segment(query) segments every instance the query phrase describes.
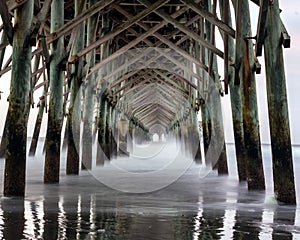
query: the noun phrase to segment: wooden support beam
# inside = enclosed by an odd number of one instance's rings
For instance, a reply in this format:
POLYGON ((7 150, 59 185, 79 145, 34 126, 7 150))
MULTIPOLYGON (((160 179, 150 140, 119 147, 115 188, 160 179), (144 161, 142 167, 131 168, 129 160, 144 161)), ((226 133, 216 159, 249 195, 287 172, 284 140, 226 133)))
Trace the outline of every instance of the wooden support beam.
MULTIPOLYGON (((2 66, 4 59, 6 47, 2 48, 4 49, 0 49, 0 71, 2 68, 2 66)), ((6 34, 2 34, 1 36, 0 45, 1 45, 7 41, 7 37, 6 34)))
MULTIPOLYGON (((90 72, 96 71, 101 68, 106 64, 129 49, 135 46, 135 45, 149 36, 153 34, 154 36, 167 45, 172 49, 173 49, 180 54, 196 64, 197 65, 202 67, 205 68, 205 65, 204 65, 196 59, 191 56, 186 52, 170 41, 158 33, 155 31, 157 31, 161 28, 167 24, 167 21, 164 21, 151 28, 139 22, 137 24, 144 28, 146 31, 145 33, 141 35, 137 38, 115 52, 108 57, 97 64, 92 68, 91 67, 90 72)), ((175 18, 179 16, 186 11, 186 8, 183 8, 171 15, 175 18)), ((120 12, 129 18, 133 16, 122 9, 118 9, 120 12)), ((75 61, 80 57, 77 53, 77 57, 72 58, 70 61, 75 61)))
POLYGON ((76 59, 81 57, 93 50, 95 48, 99 46, 109 40, 113 38, 128 28, 148 15, 156 9, 160 7, 165 4, 168 0, 160 0, 153 3, 155 4, 150 4, 150 6, 123 24, 115 29, 106 34, 98 40, 88 46, 82 50, 72 57, 70 58, 70 62, 74 62, 76 59))
MULTIPOLYGON (((84 63, 83 58, 80 58, 72 67, 71 89, 70 99, 67 118, 68 124, 68 139, 67 156, 66 175, 78 175, 80 167, 80 158, 79 154, 80 150, 80 124, 82 120, 81 108, 81 104, 76 104, 76 99, 79 94, 81 100, 81 94, 80 89, 83 81, 84 73, 83 67, 84 63)), ((74 43, 72 54, 75 54, 83 49, 85 45, 85 22, 81 22, 78 26, 78 33, 74 43)), ((85 0, 75 0, 75 17, 81 15, 84 9, 85 0)))
POLYGON ((29 0, 17 0, 19 1, 13 0, 9 0, 5 2, 7 2, 7 4, 9 11, 12 11, 20 7, 29 0))
POLYGON ((264 42, 265 36, 265 30, 266 22, 268 11, 269 5, 269 1, 261 0, 260 1, 259 18, 258 20, 256 38, 256 43, 255 48, 256 56, 262 56, 262 50, 264 42))
POLYGON ((17 10, 15 14, 16 28, 14 29, 15 33, 11 37, 13 38, 12 59, 11 83, 10 90, 9 105, 7 119, 9 119, 8 127, 8 144, 6 149, 5 160, 4 196, 18 196, 25 197, 26 165, 26 157, 27 133, 28 111, 27 112, 30 89, 31 73, 31 63, 32 53, 30 45, 24 44, 31 26, 33 17, 33 0, 28 0, 22 7, 17 10))
MULTIPOLYGON (((233 28, 228 25, 228 21, 227 23, 225 18, 224 21, 224 22, 217 18, 217 16, 211 13, 204 8, 200 5, 196 4, 194 0, 179 0, 184 3, 190 8, 208 21, 221 29, 226 33, 233 37, 235 37, 235 32, 233 28)), ((225 0, 224 3, 226 3, 225 0)), ((228 4, 227 5, 228 7, 228 4)))
MULTIPOLYGON (((93 111, 95 102, 94 99, 95 95, 94 90, 96 86, 95 82, 96 82, 95 76, 92 75, 90 80, 84 83, 85 87, 83 116, 83 128, 82 139, 86 143, 82 145, 82 158, 81 169, 83 170, 88 169, 92 169, 92 147, 93 139, 92 135, 93 129, 93 118, 94 116, 93 111)), ((88 45, 95 41, 96 37, 96 32, 98 25, 98 20, 97 22, 98 16, 94 15, 88 19, 87 24, 87 37, 86 44, 88 45)), ((92 50, 87 56, 88 68, 93 67, 95 63, 95 50, 92 50)), ((97 3, 97 0, 88 0, 89 7, 90 7, 97 3)))
POLYGON ((276 198, 278 201, 289 204, 296 204, 296 198, 294 172, 289 120, 287 96, 285 71, 283 61, 283 50, 281 44, 281 22, 279 12, 279 5, 278 0, 274 0, 271 6, 266 19, 266 30, 268 34, 265 39, 264 50, 266 74, 268 107, 271 142, 273 168, 274 190, 276 198))
MULTIPOLYGON (((229 37, 227 32, 225 30, 223 35, 224 47, 224 86, 225 94, 228 94, 229 82, 228 83, 229 65, 229 45, 228 47, 229 41, 229 37)), ((227 26, 228 25, 229 17, 229 0, 223 0, 223 6, 224 22, 227 26)))
POLYGON ((50 43, 54 41, 64 35, 70 32, 77 26, 84 21, 110 4, 114 2, 114 0, 102 0, 104 1, 100 1, 96 4, 95 4, 88 9, 78 15, 70 21, 62 26, 62 27, 58 29, 54 32, 50 34, 47 38, 47 43, 50 43))
POLYGON ((45 0, 42 7, 36 17, 36 21, 35 24, 32 25, 31 29, 30 33, 31 31, 30 37, 32 37, 32 35, 37 33, 43 23, 46 21, 52 1, 53 0, 45 0))
POLYGON ((290 48, 291 44, 291 38, 287 31, 287 30, 283 22, 282 23, 282 19, 280 19, 281 35, 282 40, 282 44, 284 48, 290 48))
POLYGON ((245 157, 246 161, 247 181, 249 190, 265 190, 265 182, 262 158, 260 138, 258 111, 257 102, 256 83, 254 71, 254 57, 253 44, 251 39, 245 39, 245 36, 251 36, 252 34, 251 30, 249 2, 248 0, 238 0, 236 7, 237 16, 236 21, 237 25, 236 38, 236 75, 235 77, 239 79, 235 82, 240 82, 243 91, 242 98, 243 126, 244 134, 244 138, 246 153, 245 157))
MULTIPOLYGON (((196 41, 200 44, 212 51, 217 55, 222 58, 223 58, 223 52, 217 48, 213 45, 203 39, 197 34, 193 31, 187 28, 172 17, 164 12, 163 10, 159 9, 154 11, 157 14, 169 23, 173 25, 173 26, 177 28, 181 31, 190 36, 196 41)), ((145 6, 148 7, 152 6, 151 5, 151 3, 146 0, 137 0, 145 6)))
POLYGON ((14 30, 13 25, 11 21, 11 19, 7 5, 5 0, 0 0, 0 12, 4 28, 4 30, 10 44, 12 45, 13 41, 14 30))
MULTIPOLYGON (((62 59, 64 55, 64 38, 60 37, 54 45, 54 43, 50 45, 51 55, 49 66, 50 95, 49 104, 48 122, 45 145, 45 154, 44 177, 44 183, 55 183, 59 182, 60 168, 60 158, 61 136, 61 132, 63 120, 63 89, 64 75, 60 64, 62 59)), ((63 1, 59 0, 53 0, 51 6, 51 31, 53 32, 60 28, 64 23, 64 10, 63 1)))

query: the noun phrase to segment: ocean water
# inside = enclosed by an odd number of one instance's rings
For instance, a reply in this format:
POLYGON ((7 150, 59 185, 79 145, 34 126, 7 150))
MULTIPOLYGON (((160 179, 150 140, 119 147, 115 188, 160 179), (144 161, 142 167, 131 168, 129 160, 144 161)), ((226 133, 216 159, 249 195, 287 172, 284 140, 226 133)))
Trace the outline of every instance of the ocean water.
MULTIPOLYGON (((209 171, 204 175, 199 174, 203 169, 203 165, 190 162, 186 171, 176 171, 186 167, 185 163, 189 161, 179 150, 177 143, 163 143, 164 149, 159 143, 141 146, 134 148, 132 158, 120 157, 109 162, 105 162, 105 166, 93 166, 93 171, 81 171, 79 176, 65 176, 65 154, 62 154, 60 184, 43 185, 43 161, 42 148, 43 142, 39 142, 38 151, 36 157, 28 157, 26 198, 7 198, 2 196, 4 160, 0 158, 0 239, 79 239, 162 240, 231 239, 260 239, 264 240, 273 239, 300 239, 300 206, 279 205, 274 198, 273 193, 270 145, 262 145, 265 175, 267 187, 266 191, 247 191, 246 183, 238 183, 233 144, 228 144, 227 148, 229 163, 229 176, 217 176, 216 171, 209 171), (175 156, 185 160, 174 166, 169 165, 174 161, 175 156), (117 175, 116 169, 123 170, 117 175)), ((298 202, 300 193, 300 147, 293 147, 295 174, 298 202)))

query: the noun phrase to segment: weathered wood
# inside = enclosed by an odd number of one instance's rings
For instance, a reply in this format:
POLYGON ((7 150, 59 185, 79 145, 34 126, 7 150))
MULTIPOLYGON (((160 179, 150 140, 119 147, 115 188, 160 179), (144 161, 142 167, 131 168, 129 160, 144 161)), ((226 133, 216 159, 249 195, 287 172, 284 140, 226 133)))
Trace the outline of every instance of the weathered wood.
POLYGON ((10 121, 8 118, 9 116, 10 115, 6 114, 5 123, 1 139, 0 150, 0 158, 5 158, 5 154, 8 142, 8 125, 10 121))
MULTIPOLYGON (((175 27, 178 28, 178 29, 191 37, 200 44, 205 47, 212 51, 217 55, 222 58, 223 58, 223 52, 217 48, 213 45, 203 39, 198 35, 194 32, 187 28, 183 25, 160 9, 154 11, 156 13, 165 20, 170 23, 175 27)), ((151 2, 150 4, 147 0, 137 0, 141 3, 147 7, 151 6, 151 2)))
MULTIPOLYGON (((71 92, 67 119, 68 123, 68 139, 67 156, 67 160, 66 173, 70 174, 79 175, 79 163, 80 159, 79 155, 80 147, 80 134, 81 112, 81 92, 79 92, 82 83, 84 71, 83 70, 83 59, 80 59, 72 65, 72 73, 73 71, 71 82, 71 92), (78 104, 75 104, 76 98, 79 99, 78 104)), ((76 54, 78 52, 82 50, 85 44, 85 22, 80 23, 77 37, 75 41, 73 50, 72 54, 76 54)), ((75 0, 75 16, 77 16, 81 13, 83 4, 85 0, 75 0)))
MULTIPOLYGON (((44 183, 55 183, 59 182, 60 162, 61 128, 62 130, 63 114, 63 83, 64 75, 61 66, 61 62, 64 55, 64 38, 59 38, 54 42, 50 45, 51 55, 51 59, 49 65, 50 97, 49 101, 48 124, 46 136, 45 147, 45 155, 44 178, 44 183)), ((64 10, 63 1, 59 0, 53 0, 51 6, 51 32, 54 32, 61 27, 64 23, 64 10)))
POLYGON ((35 124, 34 132, 33 134, 31 143, 29 151, 29 156, 35 156, 37 146, 39 137, 40 130, 42 122, 45 105, 45 101, 43 98, 39 103, 39 109, 35 124))
POLYGON ((242 0, 237 2, 236 11, 237 18, 236 19, 237 26, 236 35, 236 63, 237 73, 235 77, 240 79, 234 82, 240 82, 243 86, 243 95, 242 102, 244 138, 246 151, 245 160, 246 158, 247 181, 249 190, 265 190, 265 183, 261 150, 259 126, 256 89, 255 74, 253 69, 254 63, 254 54, 252 40, 245 37, 251 36, 251 29, 249 5, 248 0, 242 0))
MULTIPOLYGON (((246 174, 245 153, 244 132, 243 127, 242 104, 242 85, 234 85, 234 75, 235 69, 232 67, 230 67, 228 73, 228 77, 230 93, 230 98, 232 113, 232 119, 234 135, 235 147, 236 153, 237 167, 238 171, 239 181, 246 181, 247 177, 246 174)), ((229 37, 228 42, 229 53, 229 58, 234 59, 235 55, 235 46, 233 38, 229 37)), ((230 26, 232 25, 231 12, 229 7, 228 12, 228 17, 229 15, 228 23, 230 26)), ((219 3, 222 19, 223 17, 223 10, 222 8, 223 4, 223 0, 219 0, 220 4, 219 3)))
POLYGON ((233 28, 230 26, 228 24, 224 18, 224 22, 217 18, 218 17, 206 10, 205 8, 198 5, 192 0, 182 0, 180 1, 184 3, 188 6, 194 11, 207 20, 211 23, 217 26, 225 32, 233 37, 235 36, 235 32, 233 28))
POLYGON ((106 127, 105 129, 106 113, 106 106, 104 94, 102 94, 100 99, 99 100, 98 120, 98 138, 97 147, 96 164, 99 165, 103 165, 105 160, 104 147, 105 139, 105 135, 106 127))
POLYGON ((269 7, 269 2, 267 1, 260 1, 259 17, 258 22, 257 28, 256 43, 255 48, 256 56, 262 56, 262 52, 265 36, 265 31, 266 21, 269 7))
POLYGON ((282 202, 290 204, 296 204, 295 185, 294 181, 293 162, 290 133, 288 107, 286 85, 285 71, 283 61, 283 52, 281 42, 281 27, 279 12, 280 14, 278 0, 274 0, 272 5, 269 6, 266 25, 266 35, 264 47, 264 51, 266 72, 267 92, 269 116, 270 130, 272 150, 274 188, 276 199, 282 202))
POLYGON ((113 2, 115 0, 103 0, 105 1, 101 1, 91 6, 90 8, 79 14, 74 18, 70 21, 62 26, 54 32, 53 31, 49 37, 47 37, 47 43, 50 43, 61 37, 66 34, 72 31, 75 27, 79 25, 93 15, 113 2))
MULTIPOLYGON (((0 50, 0 69, 2 69, 2 66, 4 59, 6 49, 4 46, 4 48, 0 50)), ((7 41, 7 37, 6 34, 2 34, 1 36, 0 45, 1 45, 7 41)))
POLYGON ((30 45, 25 45, 24 42, 29 33, 29 30, 32 23, 33 15, 33 0, 28 0, 24 5, 16 10, 15 17, 15 27, 13 37, 12 64, 11 81, 8 114, 7 119, 9 119, 8 126, 8 144, 6 149, 5 160, 4 196, 24 196, 25 192, 26 166, 26 155, 27 133, 27 119, 26 108, 28 104, 31 76, 31 49, 30 45))
POLYGON ((11 45, 12 45, 13 41, 14 31, 13 25, 11 21, 11 19, 6 2, 5 0, 1 0, 0 3, 0 12, 4 27, 5 33, 11 45))
POLYGON ((70 62, 74 62, 78 57, 81 57, 88 53, 97 47, 111 39, 137 22, 149 14, 154 10, 165 4, 164 3, 168 1, 166 0, 160 0, 153 3, 155 4, 150 4, 150 6, 132 18, 127 22, 126 22, 120 26, 101 37, 100 39, 91 44, 74 55, 74 57, 70 58, 70 62))
MULTIPOLYGON (((83 117, 83 133, 82 140, 83 138, 82 151, 82 162, 81 169, 92 169, 92 147, 93 141, 92 136, 93 128, 92 130, 93 125, 93 121, 94 99, 94 94, 95 84, 96 80, 94 79, 95 75, 91 74, 89 79, 86 80, 85 85, 85 89, 83 117)), ((88 45, 95 41, 96 36, 97 22, 97 16, 93 15, 88 19, 87 26, 87 45, 88 45)), ((87 57, 89 63, 89 67, 93 67, 95 63, 95 51, 92 51, 87 57)), ((89 7, 98 2, 95 0, 89 0, 89 7)))
POLYGON ((111 158, 111 149, 112 141, 111 143, 112 137, 112 128, 111 124, 112 112, 112 107, 108 101, 105 103, 107 104, 106 108, 106 112, 105 129, 105 139, 104 146, 103 150, 106 157, 109 161, 111 158))

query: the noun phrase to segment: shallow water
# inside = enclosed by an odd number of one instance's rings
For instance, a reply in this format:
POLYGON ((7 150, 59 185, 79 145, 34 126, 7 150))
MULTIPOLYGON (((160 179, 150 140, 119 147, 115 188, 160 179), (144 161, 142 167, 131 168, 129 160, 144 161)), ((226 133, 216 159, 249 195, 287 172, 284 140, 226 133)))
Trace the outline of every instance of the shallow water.
MULTIPOLYGON (((286 206, 278 205, 272 195, 272 179, 269 146, 263 146, 264 165, 267 188, 266 192, 248 192, 245 183, 238 183, 236 176, 236 166, 234 162, 234 145, 226 145, 229 156, 229 177, 220 177, 213 171, 203 178, 198 174, 202 166, 192 163, 190 167, 179 179, 168 186, 153 192, 137 193, 126 193, 112 189, 101 183, 97 177, 97 172, 90 172, 82 171, 79 176, 66 176, 64 156, 61 162, 61 173, 60 184, 43 185, 43 158, 41 154, 42 145, 40 142, 37 157, 28 158, 26 195, 25 199, 0 197, 0 239, 121 239, 140 240, 147 239, 151 240, 172 239, 178 240, 193 239, 264 239, 300 239, 300 208, 295 206, 286 206)), ((163 153, 168 155, 160 162, 160 155, 149 164, 149 158, 142 160, 138 158, 120 158, 104 165, 104 169, 111 169, 111 165, 122 167, 126 166, 128 171, 136 173, 143 168, 144 173, 162 168, 165 159, 170 158, 170 153, 163 153)), ((293 147, 297 183, 299 183, 299 173, 300 147, 293 147)), ((125 176, 118 176, 113 181, 119 180, 121 186, 135 185, 125 176)), ((0 189, 2 194, 4 160, 0 160, 0 189)), ((149 185, 154 185, 159 181, 155 179, 150 180, 149 185)), ((299 184, 297 184, 297 195, 299 200, 299 184)))

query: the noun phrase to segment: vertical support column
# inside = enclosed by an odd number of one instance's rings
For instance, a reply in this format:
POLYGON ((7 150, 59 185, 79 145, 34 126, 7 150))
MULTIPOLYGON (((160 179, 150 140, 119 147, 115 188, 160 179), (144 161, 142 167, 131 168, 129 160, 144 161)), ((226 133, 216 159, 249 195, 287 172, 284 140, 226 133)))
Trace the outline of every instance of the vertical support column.
POLYGON ((127 138, 128 148, 128 152, 132 154, 133 148, 133 124, 132 120, 129 121, 129 126, 127 138))
POLYGON ((27 115, 26 111, 28 103, 30 90, 31 72, 31 47, 28 40, 33 17, 33 0, 29 0, 21 6, 15 10, 15 26, 13 38, 12 61, 11 79, 9 105, 7 119, 10 119, 7 123, 8 137, 8 144, 6 149, 5 160, 4 196, 24 196, 25 192, 26 170, 26 155, 27 133, 27 115))
POLYGON ((112 142, 112 157, 116 158, 117 154, 118 145, 117 147, 118 130, 118 125, 117 127, 118 119, 118 111, 115 107, 115 105, 114 104, 112 111, 112 142))
MULTIPOLYGON (((49 104, 48 123, 45 146, 45 155, 44 178, 44 183, 54 183, 59 182, 60 156, 61 135, 61 131, 63 119, 63 87, 64 75, 61 66, 61 62, 64 55, 64 39, 65 38, 61 37, 50 45, 51 52, 52 54, 50 64, 49 63, 50 69, 49 79, 50 81, 50 97, 49 104)), ((63 26, 64 22, 64 6, 63 1, 57 0, 53 0, 51 6, 51 32, 54 32, 58 29, 63 26)))
POLYGON ((0 158, 4 158, 5 156, 5 154, 8 142, 8 125, 10 121, 9 116, 7 111, 6 118, 4 128, 1 140, 0 149, 0 158))
POLYGON ((107 99, 106 104, 106 112, 105 131, 105 137, 104 148, 104 152, 108 160, 110 160, 111 156, 111 144, 112 132, 111 123, 112 107, 109 101, 107 99))
POLYGON ((280 17, 280 12, 278 0, 274 0, 272 5, 269 6, 266 25, 266 33, 264 45, 264 51, 266 71, 267 92, 271 141, 272 147, 273 173, 275 194, 277 199, 282 202, 291 204, 295 204, 296 200, 294 180, 293 163, 291 143, 289 121, 285 74, 281 36, 280 17))
MULTIPOLYGON (((82 140, 83 138, 82 153, 82 162, 81 169, 92 169, 92 163, 93 129, 93 119, 94 101, 95 77, 92 72, 90 79, 86 80, 85 87, 85 96, 83 116, 83 135, 82 140)), ((97 18, 99 17, 95 14, 89 18, 87 22, 87 46, 96 40, 97 18)), ((87 61, 89 64, 89 68, 93 67, 95 63, 95 49, 91 53, 87 54, 87 61)), ((88 2, 89 8, 97 2, 96 0, 89 0, 88 2)))
POLYGON ((32 156, 34 156, 35 155, 38 142, 40 131, 42 121, 44 112, 45 104, 45 97, 43 96, 40 100, 38 104, 38 108, 39 108, 38 114, 36 119, 34 131, 30 147, 29 151, 29 155, 32 156))
POLYGON ((127 150, 127 143, 128 125, 128 121, 124 118, 121 117, 121 118, 118 125, 119 131, 119 151, 118 155, 121 156, 128 156, 129 154, 127 150))
POLYGON ((104 150, 105 134, 106 128, 105 130, 106 112, 106 106, 104 94, 101 94, 101 98, 99 99, 99 103, 98 122, 98 138, 97 149, 96 164, 99 165, 103 165, 105 160, 104 150))
MULTIPOLYGON (((212 90, 209 94, 208 99, 209 97, 209 109, 211 114, 212 122, 212 133, 211 139, 215 141, 220 141, 221 138, 223 142, 218 144, 222 144, 222 150, 215 166, 217 169, 219 174, 228 174, 227 158, 226 151, 226 146, 225 142, 223 120, 221 102, 221 98, 220 94, 213 94, 216 90, 212 90)), ((216 88, 221 93, 221 85, 218 72, 217 60, 213 53, 209 52, 208 56, 209 68, 209 81, 208 85, 212 88, 216 88), (214 85, 209 82, 214 81, 214 85)), ((206 22, 205 27, 206 36, 208 40, 210 40, 211 44, 215 44, 215 29, 209 22, 205 21, 206 22)), ((211 1, 207 0, 207 7, 209 11, 211 3, 211 1)), ((214 15, 216 8, 215 4, 212 11, 214 15)), ((223 76, 226 78, 228 76, 223 76)))
POLYGON ((249 190, 265 190, 265 184, 261 150, 260 139, 258 114, 257 103, 256 86, 254 68, 254 57, 253 44, 251 40, 246 38, 252 35, 251 30, 251 26, 249 6, 248 0, 238 0, 236 6, 236 21, 237 25, 236 34, 236 54, 235 65, 237 72, 235 82, 243 84, 243 96, 242 100, 243 106, 244 142, 245 140, 246 158, 247 180, 249 190))
MULTIPOLYGON (((83 74, 83 60, 82 58, 74 63, 73 70, 73 76, 71 84, 72 85, 70 98, 68 120, 67 118, 68 124, 68 139, 67 156, 67 160, 66 173, 70 174, 79 175, 79 150, 80 146, 76 146, 75 144, 80 142, 80 134, 81 112, 81 108, 80 104, 74 105, 77 95, 81 94, 79 91, 82 82, 83 74), (77 140, 74 139, 77 138, 77 140)), ((72 53, 75 55, 77 52, 84 48, 85 24, 83 21, 79 26, 78 34, 74 44, 74 48, 72 53)), ((85 0, 75 0, 75 16, 77 16, 82 12, 85 0)))
MULTIPOLYGON (((230 97, 232 113, 233 128, 234 134, 235 145, 237 165, 239 181, 246 181, 247 177, 246 172, 245 155, 246 153, 244 141, 243 119, 242 110, 242 84, 235 84, 234 79, 234 74, 235 72, 233 67, 228 68, 228 80, 230 92, 230 97)), ((228 44, 228 52, 229 58, 234 59, 235 57, 235 48, 234 39, 229 35, 228 44)), ((223 20, 224 17, 223 0, 219 0, 220 12, 223 20)), ((228 25, 232 27, 232 21, 230 7, 228 10, 228 25)))

